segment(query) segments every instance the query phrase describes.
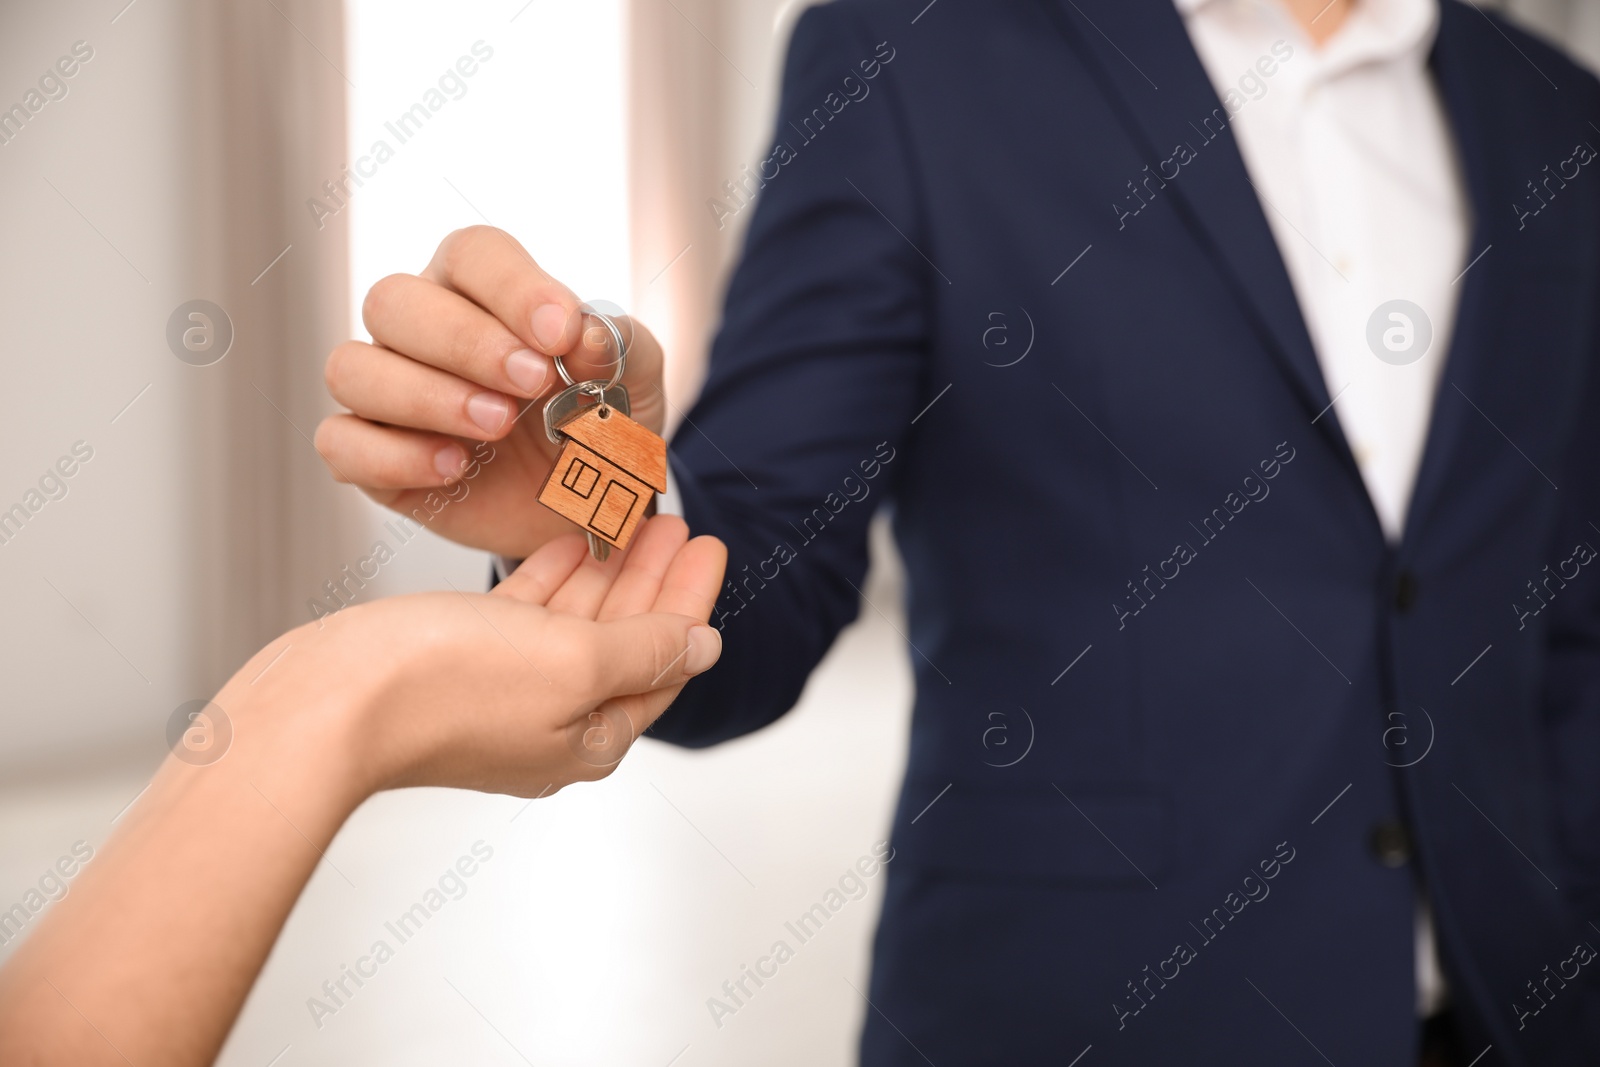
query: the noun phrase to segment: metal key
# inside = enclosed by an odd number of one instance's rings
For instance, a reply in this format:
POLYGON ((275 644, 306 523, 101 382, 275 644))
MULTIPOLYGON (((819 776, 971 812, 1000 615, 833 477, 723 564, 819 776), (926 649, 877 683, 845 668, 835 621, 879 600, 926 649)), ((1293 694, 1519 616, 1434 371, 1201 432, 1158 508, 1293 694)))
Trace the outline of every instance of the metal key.
POLYGON ((624 415, 631 415, 629 392, 620 382, 609 386, 605 381, 596 379, 571 385, 550 399, 544 409, 544 421, 548 439, 555 444, 562 444, 566 440, 559 427, 584 410, 583 398, 588 397, 592 404, 602 402, 617 409, 624 415))

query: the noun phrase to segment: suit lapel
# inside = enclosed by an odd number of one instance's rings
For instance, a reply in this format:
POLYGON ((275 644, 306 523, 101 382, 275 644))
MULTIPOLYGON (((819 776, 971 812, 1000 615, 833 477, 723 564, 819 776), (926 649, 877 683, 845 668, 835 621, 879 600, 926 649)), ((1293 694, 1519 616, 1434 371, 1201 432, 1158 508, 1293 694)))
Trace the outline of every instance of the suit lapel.
POLYGON ((1506 221, 1516 216, 1504 206, 1516 202, 1515 180, 1506 174, 1490 147, 1489 133, 1496 109, 1481 93, 1492 87, 1473 68, 1469 27, 1462 21, 1483 17, 1462 5, 1444 1, 1431 63, 1456 143, 1474 219, 1465 273, 1455 284, 1461 289, 1452 339, 1434 405, 1423 456, 1406 521, 1407 536, 1418 530, 1426 511, 1443 488, 1446 471, 1468 419, 1480 417, 1461 396, 1477 398, 1492 339, 1496 304, 1494 296, 1510 263, 1516 234, 1506 221))
MULTIPOLYGON (((1207 141, 1202 120, 1223 108, 1171 0, 1046 0, 1073 47, 1105 90, 1114 110, 1152 162, 1170 157, 1177 142, 1192 144, 1200 157, 1162 190, 1225 273, 1271 351, 1312 413, 1323 413, 1317 422, 1351 474, 1361 477, 1337 419, 1287 271, 1230 129, 1207 141)), ((1505 174, 1489 144, 1495 107, 1472 64, 1473 9, 1445 0, 1431 62, 1457 146, 1475 222, 1468 253, 1472 266, 1461 279, 1456 321, 1406 522, 1407 533, 1414 532, 1445 484, 1449 464, 1468 419, 1478 417, 1456 392, 1472 397, 1482 383, 1493 331, 1494 293, 1512 265, 1513 214, 1502 206, 1517 199, 1514 178, 1505 174)))
MULTIPOLYGON (((1282 258, 1229 126, 1215 133, 1226 113, 1191 42, 1182 19, 1170 0, 1045 0, 1092 75, 1104 86, 1109 101, 1152 167, 1171 156, 1178 143, 1190 145, 1197 157, 1162 191, 1219 265, 1312 416, 1329 406, 1327 389, 1282 258)), ((1349 453, 1331 410, 1319 421, 1348 460, 1349 453)))

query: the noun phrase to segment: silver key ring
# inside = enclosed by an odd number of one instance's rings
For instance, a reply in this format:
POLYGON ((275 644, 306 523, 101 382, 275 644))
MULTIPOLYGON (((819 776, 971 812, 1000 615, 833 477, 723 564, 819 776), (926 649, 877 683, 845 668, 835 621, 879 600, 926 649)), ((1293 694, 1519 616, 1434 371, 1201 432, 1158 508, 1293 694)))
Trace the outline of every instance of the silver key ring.
MULTIPOLYGON (((588 303, 584 303, 579 306, 580 314, 597 318, 610 333, 617 352, 614 372, 610 380, 602 386, 597 386, 595 393, 597 396, 617 385, 621 380, 625 370, 627 354, 627 343, 615 321, 608 315, 596 309, 588 303)), ((563 382, 569 387, 577 384, 566 369, 561 356, 553 356, 552 360, 563 382)))

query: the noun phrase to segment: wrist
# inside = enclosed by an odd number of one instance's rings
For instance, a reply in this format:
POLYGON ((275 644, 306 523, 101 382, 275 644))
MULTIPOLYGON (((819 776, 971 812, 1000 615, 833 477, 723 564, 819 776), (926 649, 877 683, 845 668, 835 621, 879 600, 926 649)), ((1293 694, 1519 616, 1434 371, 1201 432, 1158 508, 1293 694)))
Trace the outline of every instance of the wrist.
POLYGON ((295 805, 318 822, 329 821, 334 829, 369 796, 382 788, 383 773, 372 757, 369 730, 376 698, 377 673, 370 666, 329 663, 334 651, 316 624, 307 624, 283 635, 250 660, 217 694, 213 702, 227 718, 233 738, 224 758, 263 791, 269 781, 280 787, 279 795, 295 796, 295 805))

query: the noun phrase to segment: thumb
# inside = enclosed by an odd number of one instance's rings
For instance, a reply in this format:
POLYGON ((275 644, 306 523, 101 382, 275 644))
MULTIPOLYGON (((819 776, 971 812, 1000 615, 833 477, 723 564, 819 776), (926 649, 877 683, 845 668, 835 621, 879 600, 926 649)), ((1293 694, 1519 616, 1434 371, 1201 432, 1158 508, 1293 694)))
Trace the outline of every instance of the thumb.
MULTIPOLYGON (((630 392, 630 416, 659 434, 664 427, 666 399, 662 391, 664 359, 661 346, 650 330, 615 306, 597 300, 590 305, 611 318, 623 339, 627 354, 622 383, 630 392)), ((583 315, 578 338, 564 354, 563 365, 574 380, 609 379, 616 370, 617 351, 614 337, 595 316, 583 315)))
MULTIPOLYGON (((627 314, 619 307, 601 299, 586 305, 593 311, 606 316, 616 327, 627 355, 624 383, 632 387, 641 388, 659 383, 663 360, 661 347, 651 331, 627 314)), ((577 340, 562 354, 565 367, 575 379, 608 378, 615 372, 618 353, 616 338, 596 314, 580 314, 577 340)))
POLYGON ((675 614, 651 613, 631 616, 601 624, 601 651, 606 667, 604 690, 609 695, 633 694, 677 686, 710 668, 720 656, 722 644, 720 632, 696 618, 675 614))

